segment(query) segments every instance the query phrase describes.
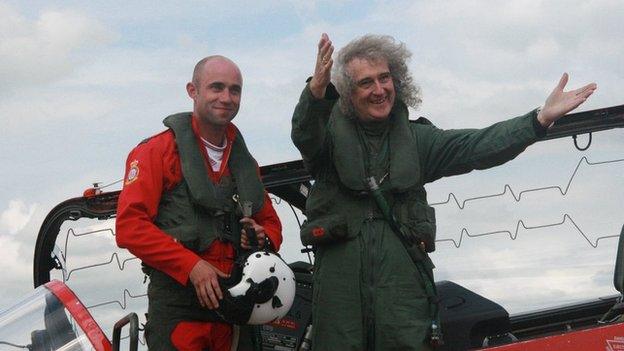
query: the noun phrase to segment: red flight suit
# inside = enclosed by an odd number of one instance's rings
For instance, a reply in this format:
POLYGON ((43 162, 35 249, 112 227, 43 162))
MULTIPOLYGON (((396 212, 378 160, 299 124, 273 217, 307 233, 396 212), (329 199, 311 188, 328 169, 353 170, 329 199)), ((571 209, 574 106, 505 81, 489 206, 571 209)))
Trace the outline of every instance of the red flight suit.
MULTIPOLYGON (((116 240, 119 247, 125 248, 148 265, 167 274, 183 285, 190 284, 189 275, 192 269, 200 259, 204 259, 221 271, 230 273, 235 255, 235 249, 231 243, 215 240, 207 250, 198 255, 181 245, 154 224, 162 194, 176 186, 182 179, 181 165, 173 131, 166 130, 146 140, 133 149, 127 158, 123 189, 119 197, 116 222, 116 240)), ((170 337, 174 346, 181 350, 230 350, 232 339, 232 328, 230 324, 187 321, 179 323, 170 337)), ((277 252, 282 241, 281 224, 268 195, 265 193, 264 205, 252 218, 263 227, 273 247, 277 252)), ((214 172, 209 165, 207 153, 199 137, 197 122, 193 116, 192 123, 198 146, 204 156, 206 175, 216 184, 222 176, 229 175, 228 162, 232 144, 236 135, 236 128, 231 122, 226 129, 227 144, 219 172, 214 172)))

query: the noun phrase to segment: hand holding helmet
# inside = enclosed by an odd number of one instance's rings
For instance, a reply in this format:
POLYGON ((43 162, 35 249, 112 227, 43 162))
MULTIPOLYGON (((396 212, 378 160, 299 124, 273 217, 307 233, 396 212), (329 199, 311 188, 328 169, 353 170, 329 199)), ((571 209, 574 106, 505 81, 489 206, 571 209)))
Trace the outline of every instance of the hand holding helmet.
POLYGON ((218 308, 211 309, 209 313, 215 314, 217 319, 228 323, 241 325, 246 324, 256 325, 269 323, 286 315, 291 307, 294 300, 296 285, 294 273, 278 254, 266 251, 252 251, 251 253, 236 262, 230 278, 219 278, 220 289, 223 293, 223 297, 220 301, 218 308))
POLYGON ((226 273, 222 272, 208 262, 203 260, 199 260, 192 269, 189 275, 189 279, 195 288, 198 299, 201 305, 210 309, 219 308, 219 300, 223 299, 223 293, 219 284, 218 277, 225 278, 230 277, 226 273))

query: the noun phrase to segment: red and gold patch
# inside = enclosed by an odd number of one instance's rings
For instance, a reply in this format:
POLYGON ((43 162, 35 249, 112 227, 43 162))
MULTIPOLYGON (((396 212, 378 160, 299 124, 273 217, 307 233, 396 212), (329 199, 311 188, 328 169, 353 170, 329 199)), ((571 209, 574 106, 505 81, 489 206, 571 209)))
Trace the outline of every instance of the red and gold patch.
POLYGON ((138 160, 135 160, 130 163, 130 167, 127 174, 126 181, 125 179, 124 185, 128 185, 138 179, 139 173, 138 160))

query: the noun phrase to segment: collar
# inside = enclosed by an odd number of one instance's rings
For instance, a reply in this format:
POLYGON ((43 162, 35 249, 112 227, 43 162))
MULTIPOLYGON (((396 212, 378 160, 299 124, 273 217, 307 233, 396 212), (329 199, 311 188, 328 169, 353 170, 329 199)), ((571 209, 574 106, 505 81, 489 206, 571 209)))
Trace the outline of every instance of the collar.
POLYGON ((210 177, 213 182, 218 183, 223 175, 229 174, 228 163, 232 148, 232 145, 235 139, 238 129, 231 121, 227 124, 225 133, 226 141, 226 147, 224 151, 221 166, 218 172, 214 172, 210 165, 208 155, 200 135, 198 121, 198 117, 193 113, 191 118, 192 122, 192 128, 199 147, 204 159, 204 163, 210 177))

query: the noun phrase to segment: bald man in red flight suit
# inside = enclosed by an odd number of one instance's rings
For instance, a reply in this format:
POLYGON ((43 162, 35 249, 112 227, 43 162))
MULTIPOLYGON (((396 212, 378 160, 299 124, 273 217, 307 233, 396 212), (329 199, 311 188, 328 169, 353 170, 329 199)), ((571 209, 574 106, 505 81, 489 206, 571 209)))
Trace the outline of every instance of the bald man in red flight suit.
POLYGON ((230 60, 222 56, 209 56, 197 63, 192 81, 187 84, 187 93, 193 100, 193 112, 168 116, 164 122, 169 129, 140 143, 128 156, 123 189, 119 198, 116 226, 116 239, 119 246, 128 250, 142 260, 150 277, 148 292, 149 303, 146 339, 150 350, 230 350, 232 342, 232 326, 206 317, 205 310, 217 309, 223 296, 217 277, 227 278, 239 248, 249 249, 249 238, 231 222, 255 228, 259 247, 269 246, 277 252, 282 241, 280 221, 261 182, 257 164, 248 152, 239 130, 230 122, 238 112, 242 89, 242 77, 239 68, 230 60), (252 204, 252 216, 244 217, 236 211, 239 200, 252 204))

